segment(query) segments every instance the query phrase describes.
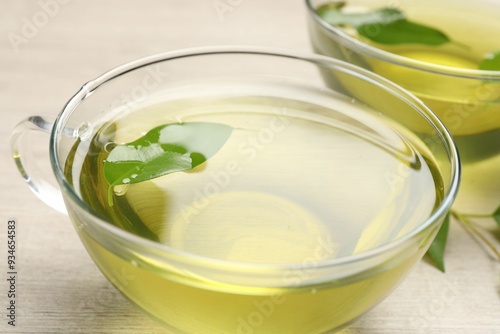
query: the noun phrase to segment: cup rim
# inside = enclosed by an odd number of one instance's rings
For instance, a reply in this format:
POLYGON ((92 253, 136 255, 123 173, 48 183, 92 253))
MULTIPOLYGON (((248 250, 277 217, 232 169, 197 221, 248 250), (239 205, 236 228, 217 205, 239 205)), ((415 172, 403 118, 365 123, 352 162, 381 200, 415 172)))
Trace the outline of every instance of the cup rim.
POLYGON ((164 52, 135 60, 116 67, 83 85, 80 89, 65 105, 55 120, 50 137, 49 151, 52 168, 61 189, 77 206, 91 216, 99 228, 126 242, 162 253, 182 262, 200 264, 204 266, 222 268, 229 270, 235 268, 257 270, 296 270, 297 263, 283 264, 251 263, 212 258, 174 248, 133 234, 114 225, 101 218, 76 194, 64 175, 64 164, 59 162, 58 147, 58 138, 66 132, 65 125, 66 121, 76 109, 80 103, 102 85, 111 80, 136 69, 157 63, 186 57, 228 54, 252 55, 280 57, 313 63, 365 79, 395 93, 401 99, 417 108, 419 112, 436 130, 446 148, 450 162, 450 185, 441 202, 430 216, 415 228, 396 240, 358 254, 315 262, 316 269, 363 261, 383 254, 400 246, 416 236, 435 223, 448 212, 457 194, 461 177, 461 168, 459 154, 451 135, 439 118, 414 95, 400 86, 374 73, 343 61, 316 54, 278 48, 247 46, 205 46, 164 52))
POLYGON ((461 68, 430 63, 406 57, 387 51, 375 47, 359 40, 347 34, 343 30, 329 24, 318 15, 312 3, 313 0, 305 0, 307 8, 311 18, 324 29, 328 31, 331 37, 344 46, 361 54, 368 56, 397 65, 435 74, 474 80, 495 81, 500 80, 500 71, 461 68))

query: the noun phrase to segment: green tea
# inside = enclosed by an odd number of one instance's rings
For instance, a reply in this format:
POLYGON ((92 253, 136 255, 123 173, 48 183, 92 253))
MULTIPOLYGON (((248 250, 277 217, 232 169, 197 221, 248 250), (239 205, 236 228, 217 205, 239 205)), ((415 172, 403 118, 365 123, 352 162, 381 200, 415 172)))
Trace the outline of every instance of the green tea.
MULTIPOLYGON (((492 212, 498 207, 500 195, 500 87, 500 80, 475 79, 465 78, 458 75, 442 75, 392 63, 387 61, 359 54, 346 49, 333 40, 318 27, 312 27, 314 49, 320 53, 346 60, 366 68, 404 87, 416 95, 434 112, 439 116, 453 135, 459 150, 463 168, 461 189, 454 206, 463 212, 486 214, 492 212)), ((431 45, 411 43, 393 44, 383 44, 362 36, 355 29, 345 27, 346 33, 372 46, 397 55, 424 63, 454 68, 475 70, 479 69, 481 61, 489 54, 500 51, 500 43, 491 31, 500 31, 500 22, 493 13, 497 12, 498 5, 478 4, 476 8, 467 10, 464 4, 453 4, 444 8, 436 8, 442 4, 429 5, 417 3, 407 4, 403 2, 399 8, 407 19, 439 30, 450 38, 450 42, 439 45, 431 45)), ((347 1, 342 10, 348 13, 363 13, 374 10, 367 1, 366 7, 358 2, 347 1)))
MULTIPOLYGON (((454 136, 454 140, 459 150, 463 169, 462 176, 461 190, 454 206, 463 212, 478 213, 492 213, 499 204, 500 192, 500 82, 483 82, 479 80, 467 80, 458 78, 436 79, 435 75, 415 71, 417 70, 400 71, 396 74, 392 72, 389 65, 374 62, 373 67, 374 71, 402 85, 414 93, 433 111, 440 117, 454 136)), ((396 53, 403 56, 436 64, 475 69, 479 63, 479 58, 468 58, 459 52, 437 50, 416 51, 412 48, 400 48, 396 53)))
POLYGON ((423 249, 401 257, 405 261, 388 261, 384 266, 368 272, 353 273, 334 281, 312 279, 314 268, 323 262, 365 252, 399 238, 415 228, 431 215, 443 196, 441 175, 429 150, 417 135, 353 100, 336 97, 334 107, 285 98, 255 96, 219 96, 159 102, 124 115, 102 125, 89 142, 77 142, 67 160, 66 175, 73 183, 76 191, 93 211, 118 227, 181 252, 205 258, 255 265, 285 264, 297 269, 268 286, 227 284, 224 278, 198 272, 194 273, 177 272, 176 268, 167 269, 155 259, 138 256, 134 261, 123 259, 98 243, 83 230, 81 236, 89 251, 107 277, 117 277, 116 273, 125 273, 113 282, 124 294, 177 332, 188 333, 313 333, 318 324, 325 324, 317 333, 328 331, 362 314, 375 301, 386 295, 416 258, 422 255, 423 249), (114 145, 131 142, 159 124, 206 122, 226 124, 234 129, 218 153, 190 171, 173 173, 144 182, 114 186, 111 192, 103 174, 103 163, 114 145))

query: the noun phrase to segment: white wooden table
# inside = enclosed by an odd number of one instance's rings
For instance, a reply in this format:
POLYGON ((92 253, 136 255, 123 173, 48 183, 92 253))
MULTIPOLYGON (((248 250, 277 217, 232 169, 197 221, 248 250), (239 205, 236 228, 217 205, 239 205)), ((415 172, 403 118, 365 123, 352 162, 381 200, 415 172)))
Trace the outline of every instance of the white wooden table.
MULTIPOLYGON (((9 136, 16 123, 30 115, 56 115, 70 96, 85 82, 115 66, 146 55, 180 48, 205 45, 239 44, 281 47, 310 51, 305 17, 306 12, 303 0, 113 0, 107 1, 87 0, 0 0, 0 7, 0 219, 0 333, 166 333, 160 326, 126 300, 107 282, 87 255, 67 217, 49 208, 34 197, 24 184, 10 157, 9 136), (9 218, 17 219, 17 264, 16 327, 7 325, 8 298, 6 232, 9 218), (225 11, 217 11, 216 4, 225 11)), ((343 333, 347 334, 390 333, 446 333, 481 334, 500 333, 500 296, 499 279, 500 265, 472 238, 457 224, 453 224, 447 254, 447 273, 443 274, 424 261, 390 297, 343 333)))

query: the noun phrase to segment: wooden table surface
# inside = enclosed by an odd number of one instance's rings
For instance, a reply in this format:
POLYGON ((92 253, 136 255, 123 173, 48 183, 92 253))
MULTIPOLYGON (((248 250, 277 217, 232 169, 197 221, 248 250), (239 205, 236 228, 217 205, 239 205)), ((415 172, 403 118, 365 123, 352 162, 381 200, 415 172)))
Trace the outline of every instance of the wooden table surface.
MULTIPOLYGON (((49 208, 35 197, 21 179, 11 158, 9 140, 12 129, 21 120, 31 115, 56 115, 67 100, 83 83, 120 64, 150 54, 191 46, 240 44, 271 46, 310 51, 305 17, 306 12, 303 0, 146 0, 142 1, 122 0, 99 1, 67 0, 0 0, 0 152, 1 158, 0 189, 0 333, 166 333, 160 326, 122 297, 99 272, 82 246, 67 217, 49 208), (17 219, 17 265, 16 327, 7 325, 8 290, 7 274, 7 220, 17 219)), ((500 296, 499 279, 500 265, 460 225, 453 223, 446 256, 447 273, 443 274, 426 262, 422 262, 392 295, 356 323, 344 330, 343 334, 394 333, 448 333, 479 334, 500 333, 500 296)), ((43 148, 48 136, 41 135, 37 143, 43 148)))

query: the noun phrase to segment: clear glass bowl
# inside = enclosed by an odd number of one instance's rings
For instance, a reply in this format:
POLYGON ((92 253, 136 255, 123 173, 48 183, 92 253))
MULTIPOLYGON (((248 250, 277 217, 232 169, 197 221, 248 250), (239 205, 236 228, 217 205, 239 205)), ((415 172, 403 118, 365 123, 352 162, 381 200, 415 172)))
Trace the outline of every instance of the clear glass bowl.
POLYGON ((376 73, 403 87, 418 97, 443 121, 453 136, 459 151, 463 168, 461 189, 453 207, 462 213, 479 214, 489 214, 497 209, 500 204, 500 107, 500 70, 493 71, 479 70, 479 63, 486 54, 500 50, 498 39, 491 31, 500 31, 500 22, 494 14, 500 12, 500 2, 495 1, 445 0, 400 1, 392 4, 379 0, 344 1, 346 7, 350 6, 372 10, 393 6, 402 11, 409 20, 443 31, 452 41, 439 46, 410 44, 388 45, 376 43, 364 38, 357 38, 355 33, 326 23, 316 12, 317 7, 334 1, 316 0, 307 0, 310 38, 315 52, 351 63, 376 73))
MULTIPOLYGON (((274 49, 239 47, 209 47, 170 52, 141 59, 118 67, 87 83, 68 102, 53 124, 43 117, 35 116, 20 124, 14 131, 12 143, 14 157, 19 168, 32 190, 43 200, 62 211, 67 211, 84 245, 104 275, 129 299, 176 333, 322 333, 342 328, 377 304, 395 288, 421 258, 429 247, 456 195, 460 176, 459 158, 451 137, 439 119, 416 98, 403 89, 370 72, 346 63, 326 57, 274 49), (441 177, 443 198, 429 215, 399 237, 354 255, 325 259, 306 258, 296 263, 248 263, 204 256, 149 240, 121 229, 105 220, 83 201, 78 191, 65 176, 64 165, 75 143, 91 140, 100 126, 121 113, 128 113, 154 97, 195 96, 202 94, 230 94, 236 91, 247 94, 281 98, 290 98, 319 105, 337 106, 340 100, 367 104, 381 117, 385 117, 415 134, 436 164, 441 177), (33 131, 50 130, 50 157, 57 184, 51 184, 36 173, 36 162, 26 141, 33 131), (370 89, 376 95, 360 96, 356 90, 370 89), (58 192, 62 194, 64 205, 55 197, 58 192), (328 84, 322 79, 326 72, 329 78, 328 84)), ((326 242, 318 239, 317 247, 325 247, 326 242)), ((315 117, 315 110, 303 110, 315 117)), ((363 203, 351 203, 356 207, 362 207, 363 203)), ((407 203, 410 213, 414 203, 407 203)), ((291 147, 289 154, 298 154, 291 147)))

